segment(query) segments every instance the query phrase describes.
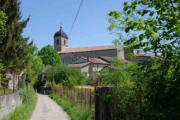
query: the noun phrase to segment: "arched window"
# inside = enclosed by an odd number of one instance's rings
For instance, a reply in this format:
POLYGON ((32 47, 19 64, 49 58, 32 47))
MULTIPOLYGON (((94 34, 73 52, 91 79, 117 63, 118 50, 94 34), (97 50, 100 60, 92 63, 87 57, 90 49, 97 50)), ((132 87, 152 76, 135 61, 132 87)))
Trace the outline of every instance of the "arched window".
POLYGON ((66 40, 64 40, 64 45, 66 45, 66 40))

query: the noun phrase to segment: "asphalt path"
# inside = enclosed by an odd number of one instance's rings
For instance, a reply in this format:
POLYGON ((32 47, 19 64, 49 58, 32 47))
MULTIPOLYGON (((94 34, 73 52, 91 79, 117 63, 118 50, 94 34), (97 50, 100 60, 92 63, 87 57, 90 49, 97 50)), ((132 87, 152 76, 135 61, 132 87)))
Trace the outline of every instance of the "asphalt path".
POLYGON ((44 95, 38 94, 38 100, 36 106, 36 107, 30 120, 70 120, 70 119, 66 113, 67 112, 64 112, 62 108, 56 103, 46 95, 44 95))

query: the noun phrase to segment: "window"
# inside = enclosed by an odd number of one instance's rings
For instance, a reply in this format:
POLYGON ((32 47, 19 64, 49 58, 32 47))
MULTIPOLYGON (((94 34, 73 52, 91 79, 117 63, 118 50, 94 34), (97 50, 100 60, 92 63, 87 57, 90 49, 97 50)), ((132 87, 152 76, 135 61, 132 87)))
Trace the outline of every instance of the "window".
POLYGON ((59 39, 57 39, 57 44, 59 44, 59 39))
POLYGON ((66 40, 64 40, 64 45, 66 45, 66 40))

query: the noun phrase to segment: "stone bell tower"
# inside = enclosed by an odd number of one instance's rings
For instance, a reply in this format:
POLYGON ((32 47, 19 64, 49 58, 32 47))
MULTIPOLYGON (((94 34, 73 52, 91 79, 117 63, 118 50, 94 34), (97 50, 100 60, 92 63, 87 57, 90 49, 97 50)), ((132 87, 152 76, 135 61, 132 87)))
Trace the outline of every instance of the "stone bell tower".
POLYGON ((62 50, 67 48, 68 46, 68 37, 66 33, 62 30, 62 26, 60 26, 60 30, 55 33, 54 36, 54 49, 59 52, 59 51, 63 51, 62 50))

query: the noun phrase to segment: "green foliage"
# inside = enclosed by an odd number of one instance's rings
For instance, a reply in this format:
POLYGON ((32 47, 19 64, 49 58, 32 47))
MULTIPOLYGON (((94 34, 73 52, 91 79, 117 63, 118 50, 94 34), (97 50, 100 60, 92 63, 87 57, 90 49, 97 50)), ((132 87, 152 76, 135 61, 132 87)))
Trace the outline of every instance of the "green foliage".
MULTIPOLYGON (((0 81, 2 80, 3 76, 2 76, 1 71, 3 70, 3 64, 2 63, 0 63, 0 81)), ((1 83, 1 82, 0 83, 1 83)))
POLYGON ((46 71, 45 75, 45 79, 47 79, 47 81, 53 82, 53 78, 54 76, 54 81, 56 84, 61 83, 65 86, 72 87, 76 85, 82 85, 86 84, 86 76, 82 73, 81 72, 79 69, 73 68, 63 65, 57 65, 53 67, 51 67, 46 71))
POLYGON ((73 120, 92 120, 92 119, 87 110, 83 110, 76 105, 76 104, 69 101, 65 98, 61 98, 59 95, 55 94, 52 94, 48 96, 50 97, 58 103, 67 113, 71 118, 73 120))
POLYGON ((31 101, 31 100, 35 95, 36 94, 34 90, 31 86, 27 86, 27 87, 20 89, 18 92, 20 96, 23 103, 26 103, 31 101))
POLYGON ((99 77, 101 83, 100 84, 105 86, 109 86, 113 87, 113 94, 107 94, 106 96, 106 100, 112 107, 112 114, 113 120, 134 120, 136 117, 138 120, 138 114, 137 114, 139 111, 137 103, 137 93, 136 95, 137 87, 137 78, 134 74, 138 72, 139 66, 135 63, 129 63, 128 65, 124 65, 122 70, 115 70, 113 71, 108 69, 104 69, 101 73, 99 77))
MULTIPOLYGON (((145 120, 170 120, 168 119, 177 120, 179 119, 179 112, 180 106, 178 101, 180 100, 179 94, 180 78, 180 60, 180 35, 180 20, 180 4, 178 0, 163 0, 159 1, 147 0, 132 0, 134 1, 124 3, 124 7, 122 12, 118 11, 111 11, 109 14, 109 20, 111 24, 109 28, 111 30, 115 30, 120 36, 120 42, 124 45, 134 49, 141 49, 145 52, 155 53, 155 56, 160 55, 163 57, 156 57, 141 65, 134 71, 130 78, 135 84, 135 90, 139 92, 135 93, 139 96, 137 100, 138 105, 138 119, 145 120), (122 35, 127 35, 126 39, 122 39, 122 35)), ((121 101, 125 103, 127 100, 121 101)), ((128 114, 128 110, 124 112, 128 114)), ((123 119, 128 119, 127 117, 123 119)))
POLYGON ((2 11, 6 14, 7 18, 5 26, 6 30, 3 38, 1 41, 0 48, 0 58, 3 62, 4 66, 6 66, 6 71, 17 72, 21 72, 19 71, 23 70, 26 65, 25 61, 25 57, 28 53, 29 51, 27 42, 29 38, 26 38, 22 37, 22 33, 24 28, 25 28, 27 23, 29 20, 29 18, 25 20, 20 19, 22 18, 22 17, 20 13, 20 2, 17 0, 1 0, 0 3, 0 11, 2 11))
POLYGON ((6 73, 4 73, 4 69, 5 69, 3 64, 0 62, 0 92, 1 96, 3 94, 11 93, 11 90, 7 89, 7 85, 8 79, 6 77, 6 73), (2 91, 3 91, 3 92, 2 93, 2 91))
POLYGON ((104 83, 105 85, 109 86, 113 86, 118 88, 129 87, 134 87, 134 80, 133 82, 134 77, 132 76, 138 67, 136 63, 129 63, 128 65, 124 65, 122 70, 116 70, 112 71, 109 69, 108 68, 103 70, 100 75, 99 77, 100 81, 104 83))
POLYGON ((122 62, 121 61, 118 57, 115 57, 113 58, 114 66, 121 68, 125 67, 124 66, 124 63, 122 62))
POLYGON ((146 108, 147 113, 144 113, 146 117, 150 116, 151 117, 155 119, 153 120, 159 120, 159 119, 163 120, 167 120, 171 119, 174 120, 178 120, 180 116, 179 114, 180 110, 180 103, 179 105, 180 96, 178 96, 180 93, 180 87, 179 89, 180 83, 179 84, 180 76, 180 62, 179 58, 175 63, 176 63, 175 67, 170 64, 167 62, 157 58, 150 61, 145 65, 141 66, 141 75, 140 73, 141 78, 143 77, 144 82, 140 82, 143 83, 145 87, 145 89, 143 90, 146 101, 143 103, 147 106, 145 106, 144 111, 146 108))
POLYGON ((74 87, 72 86, 78 85, 78 83, 77 78, 73 77, 74 76, 69 76, 67 80, 63 80, 63 85, 69 87, 74 87))
POLYGON ((19 91, 20 94, 23 100, 23 104, 15 109, 15 111, 13 112, 8 116, 3 119, 4 120, 29 120, 35 108, 37 99, 36 93, 34 91, 32 87, 26 87, 28 88, 24 88, 19 91))
POLYGON ((180 16, 180 5, 178 0, 168 0, 170 1, 164 0, 159 1, 145 0, 132 0, 134 1, 124 3, 124 8, 122 12, 118 11, 111 11, 109 14, 109 20, 111 24, 109 28, 111 30, 117 30, 117 31, 119 35, 119 28, 121 32, 121 35, 127 33, 126 40, 120 38, 120 42, 123 42, 124 45, 129 46, 136 49, 141 48, 143 48, 144 52, 152 52, 156 54, 160 53, 164 56, 166 55, 165 54, 170 52, 171 53, 175 54, 178 49, 179 52, 180 41, 179 43, 180 35, 180 20, 179 22, 180 16))
POLYGON ((5 25, 7 17, 6 16, 4 13, 5 12, 0 11, 0 45, 5 35, 5 25))
POLYGON ((172 67, 165 63, 164 63, 163 59, 157 58, 153 58, 141 65, 138 65, 134 63, 130 63, 121 70, 111 71, 107 69, 101 72, 101 74, 99 78, 102 83, 107 86, 113 86, 115 92, 107 98, 108 102, 112 102, 113 110, 113 116, 115 120, 120 118, 126 120, 134 120, 134 118, 145 120, 170 120, 168 119, 178 120, 179 118, 180 106, 179 101, 180 97, 178 95, 180 94, 179 90, 180 66, 180 62, 179 58, 176 62, 176 67, 172 67))
POLYGON ((62 64, 62 62, 60 58, 60 56, 52 46, 48 45, 44 47, 39 51, 38 55, 41 57, 41 58, 43 62, 43 64, 48 65, 53 65, 62 64))
POLYGON ((38 57, 38 50, 37 46, 36 46, 32 43, 30 43, 29 46, 30 52, 26 57, 27 64, 26 68, 25 77, 26 75, 25 79, 26 77, 25 81, 28 83, 35 84, 36 80, 37 82, 38 77, 42 72, 44 68, 44 65, 40 57, 39 55, 38 57))
POLYGON ((5 94, 9 94, 13 92, 11 89, 3 88, 0 87, 0 96, 3 95, 4 95, 4 90, 5 92, 5 94))

